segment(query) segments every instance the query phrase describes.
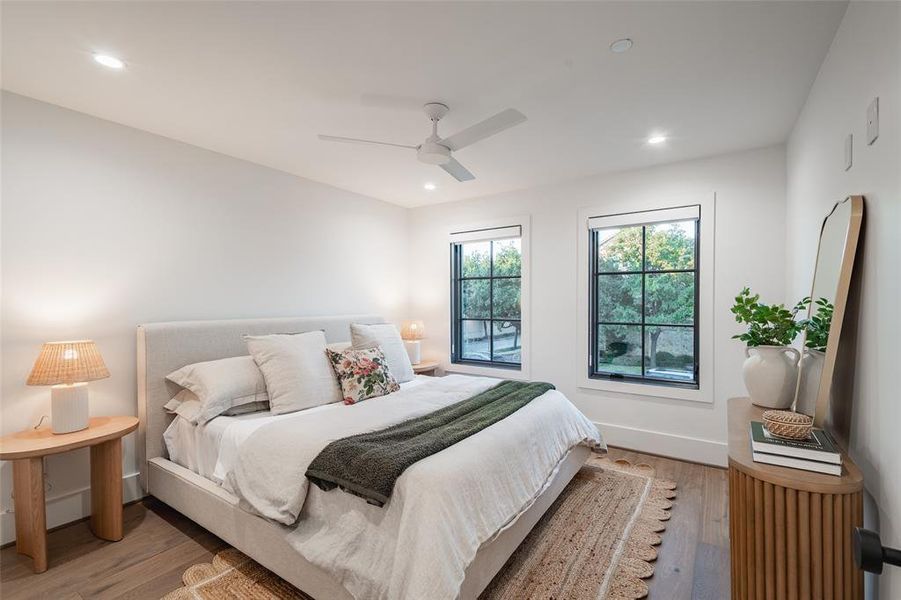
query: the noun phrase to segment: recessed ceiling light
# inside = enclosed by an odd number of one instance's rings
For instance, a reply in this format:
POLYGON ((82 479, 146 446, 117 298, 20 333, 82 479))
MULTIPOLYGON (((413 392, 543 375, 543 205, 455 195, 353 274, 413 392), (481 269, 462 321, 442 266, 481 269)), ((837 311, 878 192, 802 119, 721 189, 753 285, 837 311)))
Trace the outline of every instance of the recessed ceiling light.
POLYGON ((667 140, 666 136, 662 135, 653 135, 647 139, 647 143, 653 145, 657 145, 661 144, 667 140))
POLYGON ((122 60, 110 55, 96 53, 92 56, 96 62, 108 68, 119 70, 124 68, 125 64, 122 60))
POLYGON ((436 189, 436 185, 434 183, 428 182, 423 185, 424 189, 428 191, 432 191, 436 189))
POLYGON ((625 38, 614 41, 610 46, 610 50, 615 53, 623 53, 627 51, 632 48, 633 44, 632 40, 628 38, 625 38))

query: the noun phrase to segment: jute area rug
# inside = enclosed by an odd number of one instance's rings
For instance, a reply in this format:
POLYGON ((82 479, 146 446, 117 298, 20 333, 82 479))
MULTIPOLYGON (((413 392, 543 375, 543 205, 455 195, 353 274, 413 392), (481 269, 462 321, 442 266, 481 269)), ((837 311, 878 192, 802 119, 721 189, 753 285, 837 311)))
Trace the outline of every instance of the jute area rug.
MULTIPOLYGON (((652 467, 593 456, 569 484, 483 593, 480 600, 516 600, 553 598, 571 600, 630 600, 647 597, 648 587, 643 580, 653 575, 653 565, 675 493, 675 483, 656 478, 652 467)), ((193 565, 183 575, 184 586, 166 595, 163 600, 309 600, 308 596, 231 547, 217 554, 212 562, 193 565)))

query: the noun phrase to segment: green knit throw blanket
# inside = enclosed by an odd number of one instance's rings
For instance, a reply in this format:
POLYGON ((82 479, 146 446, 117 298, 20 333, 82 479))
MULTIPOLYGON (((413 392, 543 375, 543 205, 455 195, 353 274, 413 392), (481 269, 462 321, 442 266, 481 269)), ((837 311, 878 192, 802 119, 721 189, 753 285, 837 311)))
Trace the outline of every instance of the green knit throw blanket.
POLYGON ((381 430, 342 438, 328 444, 309 465, 306 475, 314 484, 326 491, 338 487, 364 498, 370 503, 381 506, 388 502, 397 480, 404 471, 414 463, 453 445, 503 419, 554 387, 551 383, 504 381, 498 385, 468 399, 381 430))

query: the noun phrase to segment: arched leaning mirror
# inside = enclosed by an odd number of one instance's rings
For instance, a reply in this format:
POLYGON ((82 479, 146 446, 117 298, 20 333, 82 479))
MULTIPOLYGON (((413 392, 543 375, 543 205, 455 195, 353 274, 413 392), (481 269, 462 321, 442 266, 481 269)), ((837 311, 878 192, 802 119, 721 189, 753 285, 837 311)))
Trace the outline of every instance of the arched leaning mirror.
POLYGON ((811 293, 808 301, 806 323, 802 344, 803 349, 795 401, 795 410, 813 416, 816 427, 824 427, 832 396, 832 384, 859 235, 863 216, 864 204, 862 196, 850 196, 837 203, 824 219, 820 235, 811 293))

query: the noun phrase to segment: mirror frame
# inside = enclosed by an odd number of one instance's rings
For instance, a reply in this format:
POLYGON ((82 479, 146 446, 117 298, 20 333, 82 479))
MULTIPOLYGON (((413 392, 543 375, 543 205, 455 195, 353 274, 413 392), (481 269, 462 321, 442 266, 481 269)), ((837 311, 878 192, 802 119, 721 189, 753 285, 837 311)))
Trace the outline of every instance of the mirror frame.
MULTIPOLYGON (((815 289, 817 266, 821 250, 822 236, 828 220, 843 203, 850 202, 851 210, 842 258, 841 268, 834 300, 834 310, 829 332, 824 362, 817 390, 814 423, 816 427, 824 428, 829 411, 829 401, 845 312, 864 211, 864 196, 854 195, 837 202, 823 220, 818 241, 816 259, 811 287, 811 298, 815 289)), ((800 372, 795 397, 795 404, 797 404, 800 391, 800 372)), ((805 330, 801 344, 802 352, 806 346, 807 335, 805 330)), ((814 305, 812 301, 808 313, 808 319, 814 305)))

